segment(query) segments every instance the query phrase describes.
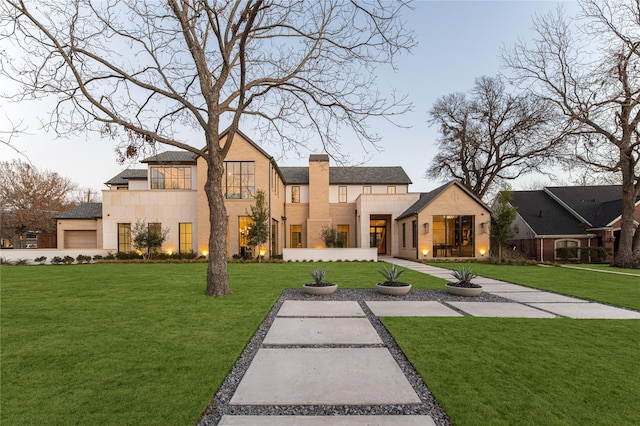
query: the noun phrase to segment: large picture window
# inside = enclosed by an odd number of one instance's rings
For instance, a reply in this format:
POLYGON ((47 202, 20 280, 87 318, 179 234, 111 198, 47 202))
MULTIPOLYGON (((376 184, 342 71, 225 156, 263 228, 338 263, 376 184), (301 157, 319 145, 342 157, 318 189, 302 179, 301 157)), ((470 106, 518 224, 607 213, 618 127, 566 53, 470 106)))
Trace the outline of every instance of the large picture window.
POLYGON ((300 225, 291 225, 290 228, 290 247, 293 248, 302 248, 302 226, 300 225))
POLYGON ((349 225, 337 225, 337 231, 339 235, 340 235, 343 242, 343 247, 345 248, 349 248, 349 225))
POLYGON ((438 216, 433 216, 433 253, 434 257, 474 257, 474 235, 475 231, 474 222, 474 216, 465 216, 442 215, 438 216))
POLYGON ((253 224, 253 220, 248 216, 239 216, 238 219, 239 246, 239 253, 241 257, 252 257, 253 253, 251 248, 249 244, 249 238, 248 234, 253 224))
POLYGON ((191 189, 191 167, 185 166, 181 167, 177 167, 151 167, 150 171, 151 177, 151 189, 191 189))
POLYGON ((292 203, 300 203, 300 186, 292 186, 291 191, 291 199, 292 203))
POLYGON ((578 240, 566 239, 556 240, 554 244, 555 246, 555 259, 568 260, 574 260, 578 259, 579 247, 580 245, 578 240))
POLYGON ((225 175, 223 179, 223 192, 226 199, 250 199, 255 197, 255 162, 241 162, 229 161, 224 163, 225 171, 225 175))
POLYGON ((179 253, 193 253, 193 242, 192 223, 179 223, 179 253))
POLYGON ((131 223, 118 223, 118 251, 127 253, 131 252, 132 248, 131 243, 131 223))

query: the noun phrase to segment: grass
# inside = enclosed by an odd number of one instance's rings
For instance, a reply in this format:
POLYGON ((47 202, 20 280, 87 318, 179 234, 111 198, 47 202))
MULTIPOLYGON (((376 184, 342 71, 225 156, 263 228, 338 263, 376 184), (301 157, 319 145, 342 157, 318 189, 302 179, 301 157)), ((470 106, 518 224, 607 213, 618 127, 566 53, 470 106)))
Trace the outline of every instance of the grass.
POLYGON ((613 274, 606 274, 589 271, 556 267, 522 266, 512 266, 477 263, 468 264, 460 263, 438 263, 433 266, 456 269, 464 265, 470 265, 474 273, 481 276, 493 278, 527 286, 619 306, 640 310, 640 281, 639 277, 613 274))
MULTIPOLYGON (((58 266, 0 267, 0 315, 1 397, 0 424, 194 424, 205 408, 283 289, 289 287, 299 287, 312 279, 307 273, 318 266, 327 269, 327 279, 343 287, 372 288, 381 278, 379 264, 361 263, 229 264, 229 278, 233 294, 222 298, 204 297, 206 264, 122 264, 58 266)), ((408 270, 403 276, 417 288, 444 288, 444 281, 408 270)))
MULTIPOLYGON (((0 424, 194 424, 284 288, 299 287, 313 279, 307 273, 318 267, 327 269, 327 280, 348 288, 371 288, 382 279, 380 263, 291 263, 283 264, 229 264, 231 295, 220 298, 204 297, 206 264, 131 264, 0 267, 0 365, 0 424)), ((640 320, 503 319, 466 317, 462 318, 384 318, 384 322, 456 424, 631 424, 636 420, 639 407, 640 320)), ((511 267, 473 264, 474 272, 537 287, 564 285, 566 293, 585 291, 601 301, 630 300, 620 305, 638 304, 638 294, 625 295, 637 278, 602 274, 561 268, 511 267), (597 291, 598 284, 607 291, 597 291)), ((408 270, 401 278, 419 288, 443 289, 445 281, 408 270)))
POLYGON ((640 407, 640 390, 637 385, 640 380, 640 320, 507 319, 487 318, 414 318, 384 318, 383 322, 456 425, 610 425, 637 424, 640 407))
POLYGON ((615 267, 611 266, 607 264, 571 264, 565 266, 570 267, 574 267, 592 269, 600 271, 611 272, 618 272, 626 274, 632 274, 640 276, 640 269, 634 269, 615 267))

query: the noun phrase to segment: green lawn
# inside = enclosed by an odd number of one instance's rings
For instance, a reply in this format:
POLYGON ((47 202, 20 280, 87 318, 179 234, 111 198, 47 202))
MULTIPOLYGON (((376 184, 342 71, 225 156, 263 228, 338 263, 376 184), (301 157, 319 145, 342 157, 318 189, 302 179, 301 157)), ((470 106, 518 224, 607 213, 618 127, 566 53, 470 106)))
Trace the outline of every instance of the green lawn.
MULTIPOLYGON (((206 264, 115 264, 59 266, 1 266, 0 317, 1 393, 0 422, 4 425, 25 424, 194 424, 285 287, 299 287, 313 279, 307 273, 318 266, 328 270, 327 279, 344 287, 370 288, 383 278, 378 272, 382 265, 370 263, 340 263, 326 264, 295 263, 291 264, 229 264, 231 295, 221 298, 204 297, 206 264)), ((418 288, 444 288, 443 281, 408 270, 403 276, 418 288)))
POLYGON ((475 273, 482 276, 555 292, 633 309, 640 310, 640 277, 611 274, 606 274, 599 272, 557 267, 525 266, 511 266, 480 263, 436 263, 432 266, 454 269, 469 265, 475 273))
POLYGON ((491 318, 414 318, 384 318, 383 322, 453 421, 457 426, 497 425, 638 425, 640 407, 640 320, 505 319, 491 318))
MULTIPOLYGON (((370 288, 381 279, 379 263, 284 264, 229 264, 231 295, 220 298, 204 297, 206 264, 105 264, 97 265, 0 267, 0 384, 0 424, 194 424, 284 288, 298 287, 312 279, 307 273, 318 266, 328 270, 327 280, 346 288, 370 288)), ((557 319, 549 320, 462 318, 388 318, 384 321, 456 424, 523 424, 529 423, 597 424, 622 424, 639 411, 640 321, 584 320, 557 319), (478 362, 472 367, 457 368, 465 359, 478 362)), ((505 266, 494 271, 500 278, 521 277, 545 284, 547 271, 564 274, 565 269, 529 267, 525 275, 505 266)), ((408 270, 401 278, 419 288, 444 288, 444 281, 408 270)), ((630 284, 602 282, 601 273, 565 270, 599 277, 609 300, 622 299, 630 284)), ((579 279, 569 291, 595 287, 597 282, 579 279)))

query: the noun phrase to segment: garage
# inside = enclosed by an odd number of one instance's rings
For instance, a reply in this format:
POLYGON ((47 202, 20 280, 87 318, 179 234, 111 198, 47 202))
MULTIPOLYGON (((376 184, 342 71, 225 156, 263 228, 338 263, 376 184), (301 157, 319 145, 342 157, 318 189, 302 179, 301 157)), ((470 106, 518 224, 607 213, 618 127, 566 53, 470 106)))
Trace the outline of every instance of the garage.
POLYGON ((64 249, 97 249, 97 230, 65 230, 64 233, 64 249))

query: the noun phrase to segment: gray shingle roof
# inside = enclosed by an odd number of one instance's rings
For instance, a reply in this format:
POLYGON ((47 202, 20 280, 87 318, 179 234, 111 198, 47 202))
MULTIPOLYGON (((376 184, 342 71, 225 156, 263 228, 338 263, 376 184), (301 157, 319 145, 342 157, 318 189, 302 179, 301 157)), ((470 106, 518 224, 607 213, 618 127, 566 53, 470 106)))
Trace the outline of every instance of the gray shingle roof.
POLYGON ((518 213, 522 218, 533 230, 538 236, 551 235, 579 235, 584 234, 580 221, 547 193, 543 190, 538 190, 534 191, 514 191, 511 204, 518 208, 518 213))
POLYGON ((191 152, 185 151, 166 151, 147 158, 141 161, 141 163, 156 164, 196 164, 197 156, 191 152))
POLYGON ((107 185, 126 185, 129 180, 143 180, 147 179, 147 169, 126 169, 106 182, 104 183, 107 185))
POLYGON ((583 218, 593 227, 605 227, 622 214, 622 185, 604 185, 602 186, 581 186, 559 187, 547 187, 545 189, 562 201, 583 218))
POLYGON ((83 203, 54 217, 54 219, 93 219, 102 218, 102 203, 83 203))
MULTIPOLYGON (((371 167, 330 167, 329 172, 329 183, 333 185, 340 184, 351 185, 402 184, 411 184, 412 182, 402 167, 398 166, 375 166, 371 167)), ((296 184, 309 184, 309 171, 308 167, 280 167, 285 184, 289 185, 296 184)))

